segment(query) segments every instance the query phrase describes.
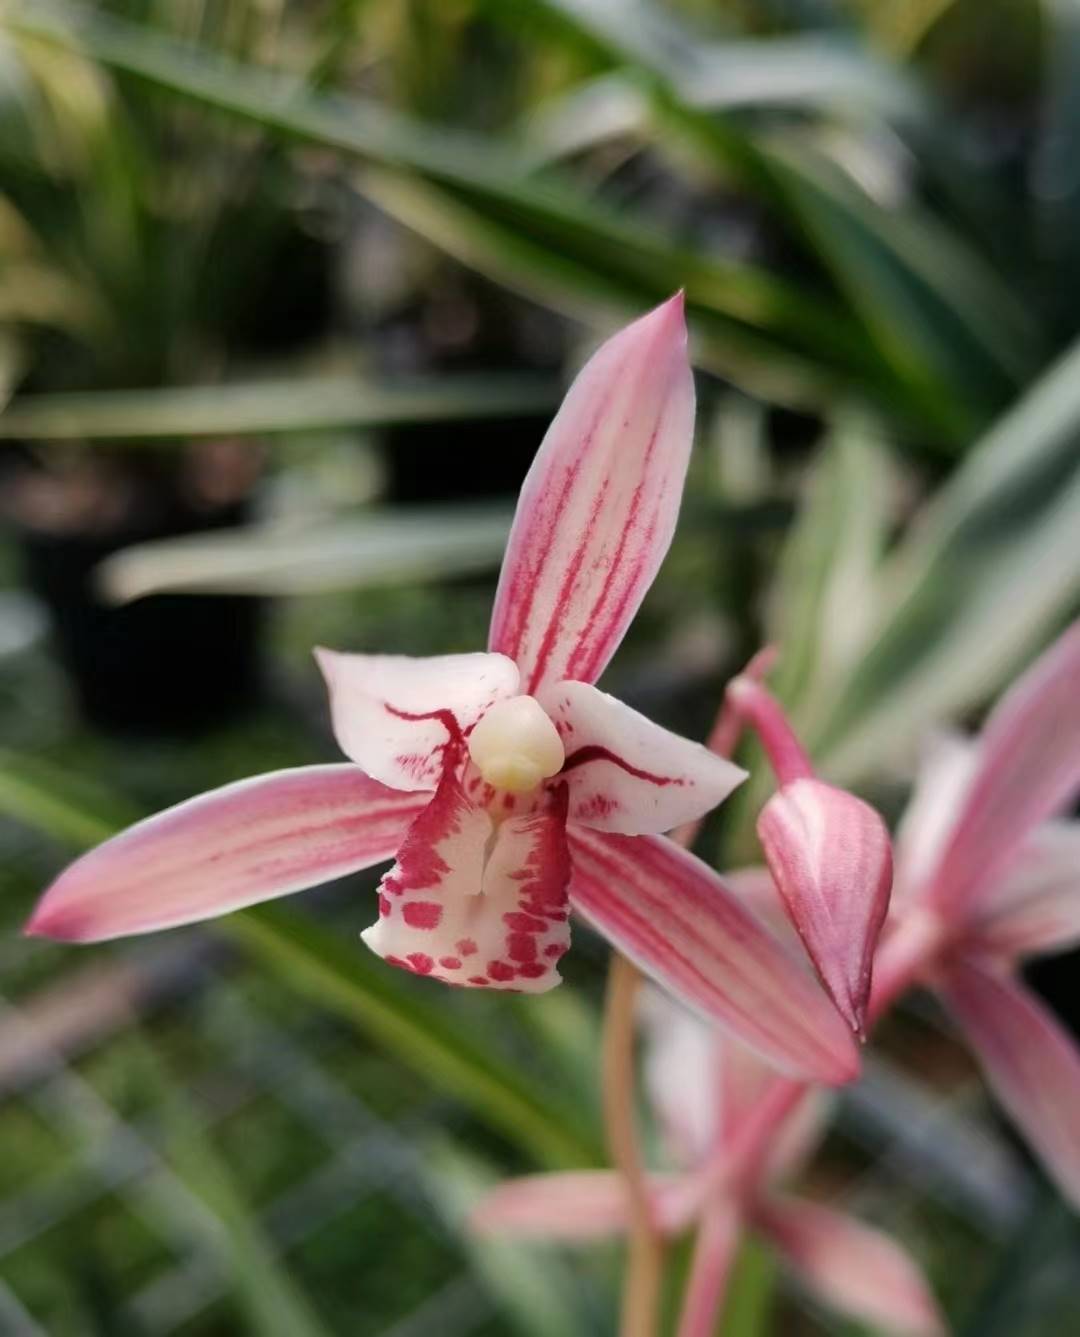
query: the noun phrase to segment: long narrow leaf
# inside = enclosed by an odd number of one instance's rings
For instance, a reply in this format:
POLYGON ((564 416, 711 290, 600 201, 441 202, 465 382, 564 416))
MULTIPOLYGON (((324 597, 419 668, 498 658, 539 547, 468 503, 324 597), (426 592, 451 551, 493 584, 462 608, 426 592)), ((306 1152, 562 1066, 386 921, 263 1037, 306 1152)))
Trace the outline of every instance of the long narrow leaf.
POLYGON ((316 378, 149 390, 25 396, 17 399, 0 415, 0 439, 61 440, 188 439, 201 436, 270 434, 462 419, 523 416, 546 412, 558 403, 557 386, 539 377, 489 375, 452 377, 384 385, 366 384, 352 378, 316 378))
POLYGON ((141 1046, 139 1055, 144 1075, 149 1075, 163 1127, 165 1157, 174 1173, 203 1205, 218 1228, 213 1244, 220 1265, 235 1289, 240 1306, 247 1314, 253 1330, 265 1337, 329 1337, 329 1331, 306 1294, 292 1278, 265 1233, 251 1204, 247 1202, 224 1157, 219 1153, 177 1083, 170 1078, 149 1046, 141 1046))
POLYGON ((161 592, 298 595, 342 589, 355 589, 421 579, 441 579, 497 567, 505 547, 511 516, 498 507, 476 507, 381 510, 359 519, 330 518, 317 526, 282 522, 150 542, 124 549, 106 559, 97 569, 98 588, 113 602, 124 602, 161 592))
POLYGON ((662 124, 688 141, 700 155, 764 200, 829 272, 909 402, 908 411, 956 442, 1005 403, 1031 357, 1033 335, 1012 295, 962 242, 908 209, 905 216, 877 204, 800 140, 790 150, 704 112, 692 90, 702 68, 701 44, 645 0, 638 0, 630 14, 608 0, 531 0, 565 27, 576 27, 581 39, 613 66, 628 66, 650 85, 662 124))

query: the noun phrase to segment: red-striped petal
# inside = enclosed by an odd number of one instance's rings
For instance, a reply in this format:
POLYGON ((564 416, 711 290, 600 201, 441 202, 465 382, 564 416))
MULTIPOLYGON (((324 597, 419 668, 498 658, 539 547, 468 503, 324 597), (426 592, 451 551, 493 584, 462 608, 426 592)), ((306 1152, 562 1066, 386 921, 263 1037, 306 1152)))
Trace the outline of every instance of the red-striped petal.
POLYGON ((540 690, 537 698, 558 729, 567 757, 561 776, 569 788, 569 819, 597 829, 630 834, 659 834, 706 814, 726 798, 747 776, 744 770, 700 745, 664 729, 622 702, 584 682, 563 681, 540 690))
POLYGON ((334 732, 342 751, 368 773, 389 786, 406 791, 435 790, 448 763, 461 755, 465 736, 494 702, 517 694, 519 674, 513 663, 502 655, 478 653, 423 657, 345 654, 319 648, 315 654, 329 691, 334 732))
POLYGON ((1044 820, 1064 809, 1080 790, 1080 624, 1079 620, 1011 687, 991 714, 980 738, 978 770, 967 791, 965 803, 935 874, 931 894, 935 905, 955 918, 967 911, 994 874, 1002 871, 1028 834, 1044 820))
POLYGON ((903 1337, 939 1337, 947 1331, 942 1316, 918 1265, 899 1244, 883 1233, 828 1207, 793 1198, 772 1198, 755 1208, 755 1223, 776 1244, 812 1292, 829 1305, 881 1331, 903 1337))
POLYGON ((290 769, 234 783, 187 801, 136 824, 77 860, 48 888, 26 929, 29 933, 72 941, 89 942, 160 929, 213 917, 342 876, 392 857, 407 829, 429 798, 390 790, 349 764, 290 769))
POLYGON ((565 833, 566 791, 554 790, 536 810, 493 823, 485 808, 473 805, 455 777, 448 775, 401 845, 397 861, 380 885, 378 922, 362 935, 368 946, 393 965, 458 986, 543 992, 559 984, 558 962, 569 944, 567 889, 569 865, 565 833))
POLYGON ((674 531, 693 435, 694 394, 680 294, 608 340, 580 372, 552 423, 523 486, 497 592, 489 641, 490 648, 514 659, 522 673, 522 691, 533 695, 542 686, 566 679, 594 682, 610 659, 659 568, 674 531))
POLYGON ((892 858, 888 832, 878 813, 850 793, 809 777, 785 784, 767 803, 758 817, 757 828, 771 873, 793 923, 834 1003, 855 1032, 862 1035, 870 992, 874 950, 887 912, 892 881, 892 858))
POLYGON ((816 982, 738 901, 712 869, 662 836, 631 837, 595 832, 579 826, 569 830, 573 865, 570 894, 572 903, 610 942, 684 1002, 728 1029, 781 1068, 826 1084, 849 1081, 858 1071, 858 1056, 852 1035, 816 982))
POLYGON ((1041 1156, 1047 1168, 1074 1206, 1080 1208, 1080 1054, 1074 1041, 1038 999, 1018 981, 999 973, 972 959, 954 961, 940 987, 944 999, 961 1024, 998 1098, 1041 1156))

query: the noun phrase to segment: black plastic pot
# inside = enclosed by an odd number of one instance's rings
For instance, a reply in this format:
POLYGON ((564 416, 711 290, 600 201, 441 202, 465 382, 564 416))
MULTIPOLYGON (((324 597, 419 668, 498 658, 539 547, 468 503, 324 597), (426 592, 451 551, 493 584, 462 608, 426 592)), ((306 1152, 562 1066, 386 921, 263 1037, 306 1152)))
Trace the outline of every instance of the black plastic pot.
POLYGON ((209 729, 248 709, 259 697, 262 679, 261 647, 265 608, 261 601, 246 597, 215 595, 164 595, 147 597, 119 607, 104 603, 95 584, 95 569, 107 555, 138 542, 241 525, 250 518, 250 497, 213 503, 188 497, 175 467, 147 469, 139 466, 132 500, 112 524, 81 529, 44 527, 14 515, 27 586, 47 605, 57 656, 67 672, 79 709, 87 721, 106 731, 130 734, 174 735, 209 729))
MULTIPOLYGON (((475 276, 448 266, 426 288, 379 317, 368 335, 382 376, 526 372, 558 374, 566 351, 563 321, 475 276)), ((552 416, 550 411, 442 422, 398 424, 381 432, 389 500, 398 503, 428 503, 516 496, 552 416)))

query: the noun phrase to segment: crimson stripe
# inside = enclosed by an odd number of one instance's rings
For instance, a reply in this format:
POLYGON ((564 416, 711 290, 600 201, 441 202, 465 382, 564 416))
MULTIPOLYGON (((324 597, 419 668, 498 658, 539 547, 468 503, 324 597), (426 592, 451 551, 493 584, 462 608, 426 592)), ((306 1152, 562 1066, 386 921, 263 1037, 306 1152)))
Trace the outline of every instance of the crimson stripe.
MULTIPOLYGON (((623 573, 623 558, 637 519, 645 492, 649 468, 670 399, 664 399, 660 405, 642 464, 642 477, 634 491, 620 535, 618 545, 587 626, 591 636, 588 643, 581 637, 569 657, 564 676, 590 682, 596 675, 593 671, 600 656, 597 648, 608 643, 608 635, 597 635, 597 628, 614 583, 623 573), (587 667, 577 664, 577 658, 585 652, 587 667)), ((613 614, 608 620, 608 628, 617 627, 633 594, 637 591, 644 563, 640 555, 632 568, 629 577, 623 580, 622 592, 613 614)), ((654 518, 646 534, 646 542, 655 534, 655 509, 654 518)), ((663 489, 656 499, 656 510, 664 496, 663 489)))
MULTIPOLYGON (((704 995, 722 1003, 720 1018, 741 1017, 750 1022, 747 1039, 757 1035, 759 1043, 768 1043, 776 1053, 797 1064, 790 1038, 790 1023, 811 1015, 816 1002, 812 983, 793 959, 790 963, 790 975, 779 981, 759 949, 764 945, 774 947, 777 964, 785 964, 786 951, 734 901, 728 901, 721 895, 704 898, 695 868, 689 867, 677 887, 656 843, 648 838, 603 837, 603 850, 575 833, 573 843, 577 859, 592 860, 599 870, 591 900, 588 886, 583 896, 571 881, 571 894, 587 915, 590 902, 616 926, 621 924, 654 949, 656 966, 662 971, 663 961, 677 961, 691 978, 702 982, 704 995), (702 937, 702 924, 688 922, 678 913, 678 900, 689 900, 708 909, 703 912, 721 932, 709 934, 708 951, 747 985, 747 975, 738 969, 739 954, 734 948, 747 947, 778 984, 797 989, 802 997, 783 1015, 770 1022, 770 1017, 751 1011, 752 1002, 739 1002, 723 992, 702 973, 699 967, 636 911, 614 896, 606 900, 601 887, 607 884, 633 887, 651 914, 676 926, 690 943, 702 937), (651 868, 654 875, 671 886, 671 895, 665 898, 655 893, 634 874, 651 868), (633 857, 619 847, 628 839, 633 839, 633 857), (719 924, 718 909, 727 923, 719 924)), ((834 1053, 818 1044, 813 1025, 802 1025, 798 1040, 830 1060, 829 1071, 837 1074, 841 1066, 834 1053)), ((821 994, 822 1018, 832 1017, 832 1009, 821 994)), ((841 1023, 837 1036, 840 1045, 848 1040, 841 1023)))

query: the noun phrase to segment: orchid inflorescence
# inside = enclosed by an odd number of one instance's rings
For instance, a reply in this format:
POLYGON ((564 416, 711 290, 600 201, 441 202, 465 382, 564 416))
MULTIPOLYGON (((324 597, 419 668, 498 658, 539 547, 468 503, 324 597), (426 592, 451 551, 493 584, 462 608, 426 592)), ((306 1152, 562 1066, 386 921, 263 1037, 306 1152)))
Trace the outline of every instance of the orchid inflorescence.
POLYGON ((912 982, 929 982, 961 1022, 994 1086, 1072 1200, 1080 1205, 1080 1054, 1014 972, 1023 956, 1080 941, 1080 829, 1055 819, 1080 791, 1080 623, 1006 694, 976 742, 947 737, 936 743, 899 834, 896 896, 888 831, 874 809, 819 777, 765 682, 774 654, 763 653, 729 684, 709 748, 677 736, 595 687, 649 588, 673 536, 693 438, 694 394, 680 294, 606 341, 575 379, 522 488, 497 590, 487 651, 424 658, 316 651, 329 692, 334 733, 349 762, 283 770, 225 786, 142 821, 74 862, 46 891, 27 931, 82 943, 195 922, 394 859, 379 885, 377 921, 361 936, 389 965, 451 985, 539 994, 555 986, 576 913, 673 998, 648 1000, 649 1088, 678 1172, 646 1175, 635 1198, 616 1173, 597 1171, 508 1182, 478 1207, 476 1228, 581 1239, 631 1228, 636 1199, 658 1237, 699 1228, 679 1332, 688 1337, 712 1332, 741 1228, 761 1231, 830 1302, 894 1331, 935 1334, 942 1322, 914 1264, 886 1237, 830 1209, 786 1196, 777 1187, 807 1148, 815 1085, 839 1085, 858 1074, 858 1038, 912 982), (724 878, 686 849, 700 821, 745 778, 730 758, 742 729, 757 732, 778 782, 757 823, 767 868, 724 878))

